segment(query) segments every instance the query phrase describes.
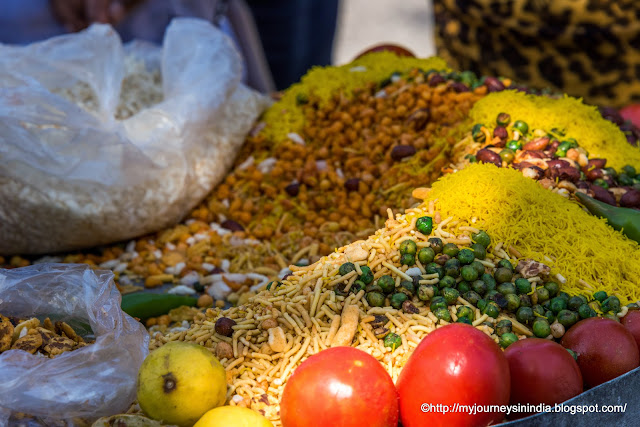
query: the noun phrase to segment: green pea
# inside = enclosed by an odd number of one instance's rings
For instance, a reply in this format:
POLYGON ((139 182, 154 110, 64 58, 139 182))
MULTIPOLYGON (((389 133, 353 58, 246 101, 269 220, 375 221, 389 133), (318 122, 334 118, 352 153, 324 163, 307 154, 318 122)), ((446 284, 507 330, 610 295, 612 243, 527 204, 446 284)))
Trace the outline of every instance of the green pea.
POLYGON ((376 292, 383 293, 382 289, 379 285, 375 284, 370 284, 366 286, 365 290, 367 293, 372 292, 376 292))
POLYGON ((513 272, 514 270, 514 268, 510 261, 506 259, 501 259, 496 265, 497 268, 506 268, 513 272))
POLYGON ((458 317, 458 320, 457 318, 456 323, 464 323, 470 325, 472 325, 472 321, 465 317, 458 317))
POLYGON ((404 293, 399 292, 394 294, 390 297, 390 303, 392 307, 396 309, 400 309, 401 308, 403 303, 408 299, 408 296, 404 293))
POLYGON ((570 295, 567 293, 563 291, 561 291, 557 293, 557 296, 563 298, 568 302, 570 298, 570 295))
POLYGON ((504 283, 509 282, 511 281, 513 276, 513 272, 507 268, 501 267, 496 269, 494 273, 494 277, 498 284, 499 283, 504 283))
POLYGON ((498 336, 502 336, 503 334, 512 332, 512 323, 509 319, 504 319, 497 322, 495 327, 495 331, 498 336))
POLYGON ((449 322, 452 320, 451 315, 448 309, 447 308, 439 307, 432 313, 439 319, 449 322))
POLYGON ((476 260, 475 260, 470 264, 478 273, 479 277, 481 277, 485 272, 485 268, 483 264, 476 260))
POLYGON ((428 216, 424 216, 417 219, 416 224, 416 229, 421 233, 426 236, 430 234, 432 231, 433 222, 432 218, 428 216))
POLYGON ((437 287, 436 287, 432 285, 420 285, 417 294, 419 299, 423 301, 427 301, 433 298, 434 297, 439 295, 439 291, 438 291, 437 287))
POLYGON ((385 303, 385 297, 382 293, 378 292, 370 292, 366 294, 366 299, 368 303, 371 307, 383 307, 385 303))
POLYGON ((345 275, 349 273, 350 272, 355 270, 355 266, 353 263, 349 262, 343 264, 339 267, 339 271, 338 271, 340 275, 345 275))
POLYGON ((472 254, 474 255, 476 259, 484 260, 486 257, 486 251, 485 247, 481 244, 477 243, 475 243, 471 245, 472 254))
POLYGON ((588 303, 588 305, 594 312, 598 312, 601 311, 601 304, 597 301, 592 301, 588 303))
POLYGON ((622 168, 623 172, 629 176, 635 176, 637 172, 636 171, 635 167, 634 167, 630 165, 627 165, 622 168))
POLYGON ((456 314, 458 318, 459 318, 463 317, 469 319, 472 323, 475 319, 475 311, 469 307, 465 305, 461 305, 463 306, 458 307, 456 314))
POLYGON ((552 298, 558 295, 559 289, 559 285, 555 282, 547 282, 544 286, 545 289, 547 289, 550 298, 552 298))
POLYGON ((460 273, 461 263, 458 259, 454 258, 447 260, 444 265, 444 269, 445 275, 451 276, 451 277, 455 278, 459 277, 460 273))
POLYGON ((441 253, 443 249, 443 243, 441 239, 439 238, 429 238, 428 241, 436 254, 441 253))
POLYGON ((567 329, 574 325, 579 320, 579 316, 576 312, 569 310, 561 310, 557 315, 557 321, 561 324, 567 329))
POLYGON ((446 275, 438 282, 438 286, 440 289, 447 288, 447 287, 452 288, 456 286, 456 279, 448 275, 446 275))
POLYGON ((513 125, 513 129, 518 131, 519 133, 523 135, 527 134, 529 127, 527 123, 521 120, 516 120, 513 125))
POLYGON ((469 249, 465 248, 461 250, 460 250, 457 255, 457 259, 463 264, 465 265, 470 264, 475 260, 475 256, 473 251, 469 249))
POLYGON ((578 310, 578 308, 584 304, 587 304, 587 300, 584 296, 580 295, 576 296, 571 297, 567 303, 567 308, 574 311, 578 310))
POLYGON ((514 312, 519 308, 520 304, 520 299, 517 295, 513 294, 506 294, 505 298, 507 302, 506 309, 511 312, 514 312))
POLYGON ((611 320, 613 320, 619 323, 620 323, 620 320, 615 314, 611 313, 607 313, 602 316, 602 317, 607 318, 611 320))
POLYGON ((438 274, 438 278, 441 279, 444 277, 444 269, 439 265, 435 263, 430 263, 425 266, 425 270, 427 274, 438 274))
POLYGON ((603 171, 605 175, 609 176, 615 179, 617 177, 617 173, 615 169, 611 167, 605 167, 603 171))
POLYGON ((453 243, 448 243, 444 245, 443 250, 442 252, 446 255, 450 256, 450 257, 454 258, 458 255, 459 249, 457 245, 453 243))
POLYGON ((538 318, 534 320, 532 328, 535 336, 539 338, 545 338, 550 335, 551 332, 549 323, 546 319, 538 318))
POLYGON ((480 300, 482 299, 480 295, 474 291, 467 291, 464 295, 464 299, 468 301, 469 303, 473 305, 477 305, 480 300))
POLYGON ((535 304, 532 308, 534 313, 536 313, 541 316, 544 316, 546 310, 539 304, 535 304))
POLYGON ((415 293, 415 287, 413 281, 409 281, 405 280, 400 283, 399 291, 406 294, 410 297, 415 293))
POLYGON ((481 280, 477 280, 472 283, 472 290, 481 295, 487 294, 486 293, 488 292, 488 288, 485 282, 481 280))
POLYGON ((617 313, 621 310, 621 306, 620 301, 618 297, 611 295, 613 296, 610 296, 606 299, 601 304, 603 312, 608 312, 617 313))
POLYGON ((473 233, 471 237, 473 242, 478 243, 485 247, 486 249, 491 243, 491 238, 485 231, 481 230, 477 233, 473 233))
POLYGON ((516 294, 516 288, 513 283, 507 282, 506 283, 502 283, 498 285, 497 290, 498 292, 503 294, 504 295, 512 294, 516 294))
POLYGON ((506 148, 515 151, 522 149, 523 146, 521 141, 514 140, 510 140, 506 145, 506 148))
POLYGON ((358 278, 358 280, 360 280, 367 285, 373 282, 374 278, 374 276, 370 268, 366 266, 361 266, 360 268, 362 273, 358 278))
POLYGON ((440 296, 436 296, 431 299, 430 307, 431 311, 435 311, 438 308, 447 308, 447 303, 444 297, 440 296))
POLYGON ((546 310, 545 313, 544 317, 547 319, 550 324, 554 322, 556 320, 556 316, 555 315, 551 310, 546 310))
POLYGON ((461 275, 464 280, 471 282, 475 281, 478 277, 478 272, 472 266, 466 265, 461 268, 461 275))
POLYGON ((598 178, 593 181, 593 184, 601 187, 607 189, 609 188, 609 184, 604 179, 598 178))
POLYGON ((388 347, 389 349, 390 347, 393 352, 394 350, 402 345, 402 341, 401 337, 397 334, 393 333, 389 333, 384 339, 383 343, 384 347, 388 347))
POLYGON ((604 301, 605 301, 608 296, 606 292, 604 291, 598 291, 593 294, 593 298, 601 303, 604 301))
POLYGON ((408 254, 404 254, 402 255, 401 256, 400 261, 402 265, 413 266, 415 263, 415 259, 414 255, 408 254))
POLYGON ((460 295, 459 291, 453 288, 444 288, 442 291, 442 295, 445 299, 447 303, 447 304, 451 305, 456 303, 458 298, 460 295))
POLYGON ((383 275, 377 280, 377 284, 385 294, 388 294, 392 292, 395 288, 395 280, 389 275, 383 275))
POLYGON ((582 304, 578 309, 578 313, 580 317, 580 318, 584 319, 592 317, 596 317, 597 315, 596 311, 591 308, 588 304, 582 304))
POLYGON ((484 125, 479 123, 474 125, 471 132, 473 140, 476 142, 485 142, 486 138, 486 136, 482 130, 481 129, 484 125))
POLYGON ((539 304, 546 301, 549 300, 549 291, 544 287, 538 287, 537 289, 536 287, 536 292, 539 304))
POLYGON ((477 306, 480 311, 483 312, 483 311, 486 307, 488 303, 488 301, 484 299, 479 299, 477 302, 477 306))
POLYGON ((517 310, 516 314, 516 318, 519 322, 524 324, 528 324, 534 320, 534 313, 531 307, 521 307, 517 310))
POLYGON ((507 113, 502 112, 498 114, 496 121, 497 125, 502 126, 507 126, 510 122, 511 118, 509 114, 507 113))
POLYGON ((485 308, 482 310, 483 314, 487 314, 489 317, 496 318, 498 317, 500 310, 499 306, 494 302, 488 302, 485 308))
POLYGON ((640 310, 640 306, 636 303, 628 303, 627 306, 629 310, 640 310))
POLYGON ((483 275, 482 273, 481 279, 487 286, 487 291, 496 289, 496 281, 492 275, 488 273, 484 273, 483 275))
POLYGON ((526 294, 523 294, 519 295, 520 302, 520 306, 523 307, 530 307, 532 306, 532 302, 530 296, 526 294))
POLYGON ((350 289, 350 292, 356 294, 362 290, 363 290, 367 287, 366 286, 362 281, 356 280, 353 284, 350 289))
POLYGON ((485 295, 485 299, 489 300, 493 300, 493 298, 500 293, 496 290, 489 290, 491 291, 487 291, 487 292, 485 295))
POLYGON ((525 278, 519 278, 515 280, 514 285, 515 283, 516 292, 519 294, 527 294, 532 291, 532 287, 530 282, 525 278))
POLYGON ((567 151, 571 148, 571 142, 567 141, 562 141, 559 145, 556 152, 555 151, 555 156, 560 157, 566 157, 567 151))
POLYGON ((512 344, 518 341, 518 336, 513 333, 506 333, 499 338, 499 344, 502 348, 506 348, 512 344))
POLYGON ((460 293, 463 294, 471 290, 471 286, 468 282, 464 281, 462 281, 457 284, 457 288, 460 293))
POLYGON ((501 150, 499 154, 501 160, 509 164, 515 159, 515 154, 513 150, 506 148, 502 150, 501 150))
POLYGON ((435 252, 433 248, 429 247, 424 247, 419 250, 417 254, 418 258, 418 259, 422 265, 425 265, 433 261, 435 257, 435 252))
POLYGON ((399 250, 402 255, 406 254, 415 255, 417 251, 417 247, 416 242, 410 239, 406 239, 408 240, 405 240, 400 243, 399 250))
POLYGON ((554 314, 558 314, 561 310, 566 310, 568 305, 564 298, 556 297, 550 300, 550 309, 554 314))
POLYGON ((617 178, 618 182, 621 186, 632 186, 633 184, 633 178, 624 173, 620 173, 617 178))

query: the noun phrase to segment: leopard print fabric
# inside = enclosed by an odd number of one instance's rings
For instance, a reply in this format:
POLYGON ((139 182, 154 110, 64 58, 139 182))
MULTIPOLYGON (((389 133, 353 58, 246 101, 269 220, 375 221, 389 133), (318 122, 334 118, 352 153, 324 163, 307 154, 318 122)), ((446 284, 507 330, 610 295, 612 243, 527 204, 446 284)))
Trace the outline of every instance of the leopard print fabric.
POLYGON ((433 0, 436 25, 436 43, 438 54, 450 63, 454 68, 473 71, 479 74, 510 77, 521 83, 540 89, 547 87, 576 96, 582 97, 589 103, 621 107, 632 102, 640 102, 640 0, 433 0))

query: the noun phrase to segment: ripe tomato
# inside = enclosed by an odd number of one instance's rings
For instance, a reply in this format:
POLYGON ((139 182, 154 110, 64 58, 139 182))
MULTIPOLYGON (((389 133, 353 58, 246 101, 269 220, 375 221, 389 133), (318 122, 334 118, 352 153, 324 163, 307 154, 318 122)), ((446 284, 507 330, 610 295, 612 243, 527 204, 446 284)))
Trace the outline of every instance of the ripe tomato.
POLYGON ((622 325, 629 330, 634 337, 635 341, 640 349, 640 311, 634 310, 628 312, 621 320, 622 325))
POLYGON ((357 59, 369 53, 387 51, 394 53, 398 56, 416 57, 410 50, 409 50, 401 46, 393 44, 379 44, 371 47, 365 50, 358 55, 354 58, 357 59))
POLYGON ((403 368, 397 382, 397 386, 400 398, 400 414, 403 427, 434 426, 484 426, 498 423, 505 417, 503 412, 479 412, 472 414, 467 411, 453 412, 454 405, 506 405, 509 401, 510 379, 508 363, 501 349, 485 334, 472 326, 458 323, 442 327, 427 335, 417 347, 403 368), (438 406, 429 405, 447 405, 451 412, 444 414, 438 411, 438 406))
POLYGON ((576 352, 578 357, 577 362, 585 383, 589 387, 593 387, 617 377, 639 366, 640 362, 640 356, 638 347, 632 334, 623 326, 614 320, 598 317, 594 317, 582 320, 570 328, 562 339, 562 345, 576 352))
MULTIPOLYGON (((536 405, 542 403, 552 405, 563 402, 583 392, 583 380, 577 363, 565 348, 555 342, 538 338, 528 338, 517 342, 509 346, 504 353, 509 365, 511 380, 511 394, 510 403, 514 405, 519 403, 536 405)), ((531 415, 531 413, 512 413, 510 417, 515 419, 531 415)))
POLYGON ((640 127, 640 104, 630 104, 620 109, 619 114, 626 120, 630 120, 635 127, 640 127))
POLYGON ((397 427, 398 419, 398 396, 391 377, 377 360, 363 351, 350 347, 336 347, 324 350, 310 357, 300 365, 286 383, 282 397, 280 414, 283 427, 308 427, 312 426, 327 427, 397 427))

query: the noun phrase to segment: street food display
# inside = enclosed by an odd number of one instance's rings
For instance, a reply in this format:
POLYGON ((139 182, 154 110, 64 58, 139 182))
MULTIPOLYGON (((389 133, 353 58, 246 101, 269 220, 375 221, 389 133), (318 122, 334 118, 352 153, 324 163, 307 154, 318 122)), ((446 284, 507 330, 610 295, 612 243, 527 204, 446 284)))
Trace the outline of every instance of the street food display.
MULTIPOLYGON (((149 354, 138 376, 137 403, 118 420, 167 424, 207 426, 255 425, 266 426, 340 425, 417 426, 433 422, 451 425, 489 425, 539 412, 529 406, 517 413, 447 414, 420 410, 420 404, 554 405, 639 367, 638 339, 640 328, 640 130, 611 110, 587 105, 580 100, 556 94, 529 94, 511 80, 452 70, 439 58, 422 59, 375 51, 339 67, 314 68, 299 82, 280 94, 256 122, 226 176, 179 224, 127 242, 39 258, 14 255, 0 258, 0 264, 16 269, 37 262, 83 263, 112 271, 126 312, 144 322, 150 336, 149 354), (454 356, 464 359, 459 376, 446 368, 454 356), (561 391, 550 387, 559 380, 569 385, 561 391), (456 386, 440 390, 443 381, 456 386)), ((65 323, 35 322, 16 333, 9 318, 0 316, 0 352, 11 349, 46 350, 44 339, 69 341, 70 349, 86 345, 65 323)))

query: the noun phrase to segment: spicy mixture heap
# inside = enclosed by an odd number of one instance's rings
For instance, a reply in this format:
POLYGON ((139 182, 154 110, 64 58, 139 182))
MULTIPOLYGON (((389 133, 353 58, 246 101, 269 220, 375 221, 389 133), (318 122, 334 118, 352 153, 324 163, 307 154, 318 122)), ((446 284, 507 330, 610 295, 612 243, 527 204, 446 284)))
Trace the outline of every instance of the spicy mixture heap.
POLYGON ((72 351, 92 343, 86 341, 75 332, 73 328, 63 321, 53 322, 47 317, 42 323, 36 317, 25 320, 7 317, 0 314, 0 353, 10 350, 18 350, 25 351, 31 354, 38 354, 46 357, 53 358, 68 351, 72 351))

